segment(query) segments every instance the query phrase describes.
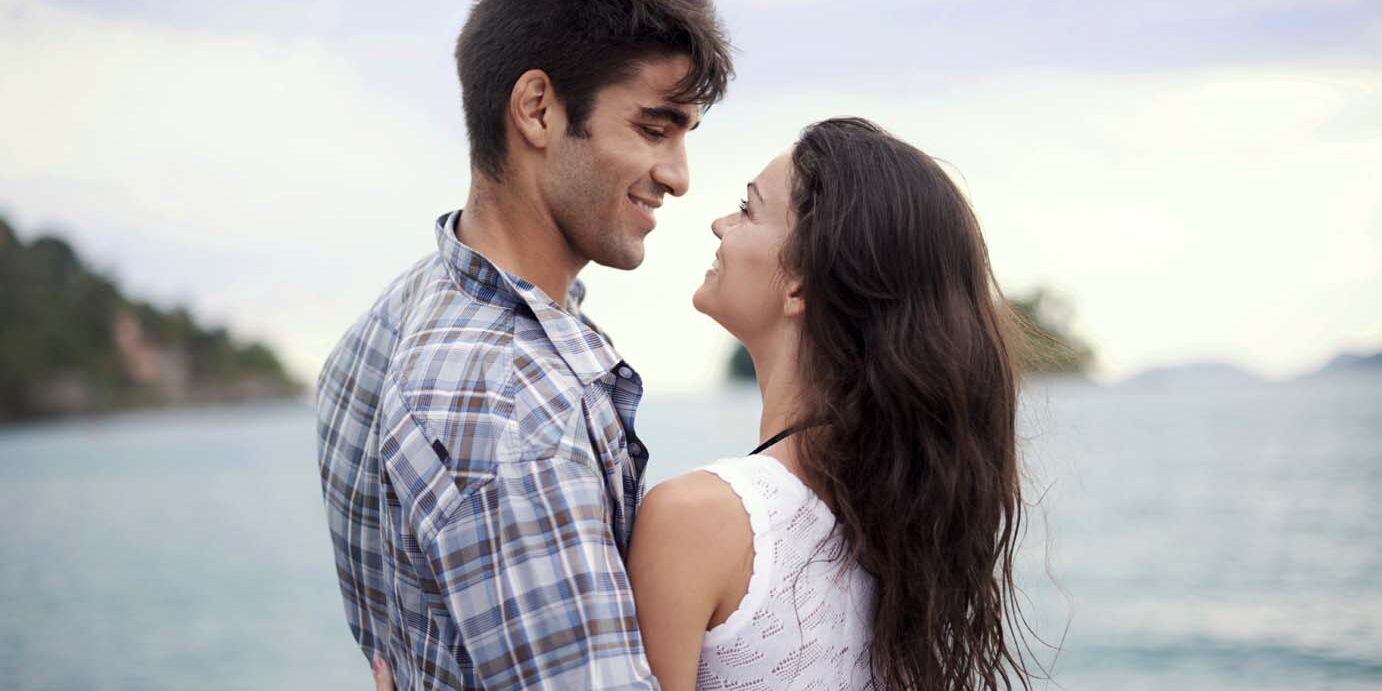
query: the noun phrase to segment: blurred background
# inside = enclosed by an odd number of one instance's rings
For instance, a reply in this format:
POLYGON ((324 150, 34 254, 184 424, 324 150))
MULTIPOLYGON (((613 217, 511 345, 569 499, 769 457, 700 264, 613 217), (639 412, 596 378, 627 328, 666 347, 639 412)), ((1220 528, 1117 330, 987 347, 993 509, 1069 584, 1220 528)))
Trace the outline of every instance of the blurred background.
MULTIPOLYGON (((756 444, 758 392, 734 373, 735 343, 689 304, 716 247, 708 222, 735 209, 745 184, 810 121, 841 114, 868 116, 942 161, 978 210, 998 280, 1012 302, 1044 329, 1021 415, 1032 511, 1020 571, 1036 659, 1052 671, 1048 689, 1376 689, 1382 681, 1382 188, 1382 5, 1344 0, 1073 1, 725 0, 718 4, 737 51, 738 79, 689 140, 692 192, 662 208, 644 266, 630 274, 590 267, 586 308, 643 374, 648 390, 637 426, 653 452, 652 483, 756 444)), ((142 0, 0 0, 0 612, 0 687, 10 689, 371 688, 368 670, 344 623, 317 481, 310 383, 337 338, 392 277, 434 249, 432 220, 463 204, 470 174, 452 48, 469 2, 401 6, 341 0, 158 3, 142 0)))

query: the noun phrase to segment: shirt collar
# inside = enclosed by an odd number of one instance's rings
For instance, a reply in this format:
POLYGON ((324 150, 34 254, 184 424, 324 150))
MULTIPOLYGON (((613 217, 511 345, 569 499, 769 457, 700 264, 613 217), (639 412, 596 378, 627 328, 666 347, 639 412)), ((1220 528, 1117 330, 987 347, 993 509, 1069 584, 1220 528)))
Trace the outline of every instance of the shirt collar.
POLYGON ((550 343, 583 385, 587 386, 613 370, 621 361, 607 337, 581 314, 580 306, 586 296, 586 288, 579 279, 574 281, 566 297, 566 303, 571 311, 564 310, 534 285, 496 266, 477 251, 460 242, 456 234, 456 227, 462 212, 458 210, 444 215, 437 220, 436 229, 439 256, 453 280, 469 292, 478 293, 485 300, 497 299, 525 306, 532 312, 550 343))

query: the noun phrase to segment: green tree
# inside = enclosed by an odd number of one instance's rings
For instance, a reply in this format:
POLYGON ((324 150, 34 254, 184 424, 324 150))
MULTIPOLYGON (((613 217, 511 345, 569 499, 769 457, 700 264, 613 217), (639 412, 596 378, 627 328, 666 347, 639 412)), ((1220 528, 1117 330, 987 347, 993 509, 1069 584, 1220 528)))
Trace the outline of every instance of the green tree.
POLYGON ((747 350, 742 344, 736 343, 736 347, 732 354, 729 362, 728 373, 731 380, 740 381, 756 381, 755 369, 751 358, 747 350))
POLYGON ((1023 369, 1030 373, 1071 374, 1087 374, 1094 362, 1094 351, 1081 339, 1075 335, 1070 327, 1074 314, 1070 304, 1043 288, 1037 288, 1023 298, 1009 298, 1009 305, 1020 319, 1025 342, 1023 369))
POLYGON ((146 303, 128 300, 112 281, 86 267, 69 244, 55 237, 41 237, 26 245, 4 219, 0 217, 0 420, 45 413, 42 394, 58 382, 75 383, 86 395, 89 406, 97 409, 127 404, 165 402, 136 385, 126 368, 114 339, 116 319, 125 312, 137 319, 146 340, 160 351, 181 354, 193 398, 200 391, 226 390, 236 383, 251 379, 261 384, 257 390, 274 389, 286 394, 298 390, 272 351, 260 344, 236 342, 225 329, 202 329, 184 308, 162 311, 146 303))

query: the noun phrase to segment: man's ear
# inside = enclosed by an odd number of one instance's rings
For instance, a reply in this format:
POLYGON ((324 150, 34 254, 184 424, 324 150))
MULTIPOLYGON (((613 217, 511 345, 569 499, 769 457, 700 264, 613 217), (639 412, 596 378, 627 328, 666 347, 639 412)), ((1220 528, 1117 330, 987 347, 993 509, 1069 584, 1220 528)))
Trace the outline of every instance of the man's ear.
POLYGON ((508 107, 509 120, 516 134, 536 149, 546 149, 558 127, 565 127, 564 112, 555 95, 550 78, 543 70, 532 69, 523 73, 515 83, 511 92, 508 107))

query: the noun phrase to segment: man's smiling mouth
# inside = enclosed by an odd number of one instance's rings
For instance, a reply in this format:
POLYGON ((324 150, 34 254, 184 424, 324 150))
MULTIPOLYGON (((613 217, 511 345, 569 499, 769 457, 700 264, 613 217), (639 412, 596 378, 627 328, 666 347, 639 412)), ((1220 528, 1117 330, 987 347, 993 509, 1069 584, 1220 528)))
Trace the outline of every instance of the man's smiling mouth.
POLYGON ((647 230, 651 230, 656 224, 655 210, 661 205, 661 201, 650 201, 629 193, 628 198, 633 206, 646 218, 647 230))
POLYGON ((634 204, 651 215, 656 208, 660 207, 661 203, 659 202, 652 202, 631 194, 627 196, 634 204))

